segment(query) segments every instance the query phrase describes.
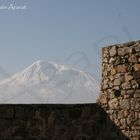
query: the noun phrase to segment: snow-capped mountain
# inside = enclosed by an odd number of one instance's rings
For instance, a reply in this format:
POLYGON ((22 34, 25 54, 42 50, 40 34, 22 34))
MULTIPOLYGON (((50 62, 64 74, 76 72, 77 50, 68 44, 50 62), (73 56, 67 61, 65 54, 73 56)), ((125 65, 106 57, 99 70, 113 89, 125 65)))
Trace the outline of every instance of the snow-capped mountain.
POLYGON ((63 103, 61 104, 68 103, 91 103, 95 102, 97 95, 99 92, 99 86, 96 80, 89 74, 67 66, 61 65, 46 61, 41 61, 41 60, 34 63, 24 70, 7 79, 0 82, 0 103, 19 103, 23 104, 30 103, 28 104, 37 103, 63 103))

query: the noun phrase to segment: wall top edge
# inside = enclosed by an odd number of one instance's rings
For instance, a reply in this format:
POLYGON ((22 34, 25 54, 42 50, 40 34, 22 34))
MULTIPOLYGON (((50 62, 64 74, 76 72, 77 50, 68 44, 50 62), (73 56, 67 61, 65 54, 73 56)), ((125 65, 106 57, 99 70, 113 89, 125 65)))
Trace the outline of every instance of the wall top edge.
POLYGON ((108 48, 109 49, 115 46, 118 47, 125 47, 123 46, 131 47, 132 46, 140 43, 140 40, 135 40, 137 41, 131 41, 124 43, 115 44, 102 47, 102 49, 107 49, 108 48))

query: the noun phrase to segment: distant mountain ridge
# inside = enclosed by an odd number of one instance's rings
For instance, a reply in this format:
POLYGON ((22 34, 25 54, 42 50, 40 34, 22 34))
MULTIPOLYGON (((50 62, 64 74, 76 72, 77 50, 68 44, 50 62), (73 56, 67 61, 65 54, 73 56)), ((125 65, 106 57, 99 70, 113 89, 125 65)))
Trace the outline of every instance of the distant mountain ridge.
POLYGON ((86 103, 95 102, 96 97, 99 92, 99 86, 96 80, 89 74, 79 70, 63 65, 61 65, 51 62, 39 60, 35 62, 21 72, 16 74, 13 76, 7 79, 0 82, 0 103, 19 103, 24 104, 29 103, 27 104, 36 103, 86 103))

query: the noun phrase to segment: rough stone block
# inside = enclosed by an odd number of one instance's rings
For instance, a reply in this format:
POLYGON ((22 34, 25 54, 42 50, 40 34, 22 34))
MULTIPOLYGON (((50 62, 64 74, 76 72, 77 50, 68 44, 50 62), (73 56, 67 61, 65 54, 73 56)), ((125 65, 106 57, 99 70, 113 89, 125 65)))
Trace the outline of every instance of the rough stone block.
POLYGON ((122 85, 122 89, 127 90, 127 89, 131 89, 132 87, 130 82, 126 82, 128 83, 123 83, 122 85))
POLYGON ((114 46, 109 50, 110 54, 111 57, 115 56, 117 52, 116 47, 117 46, 114 46))
POLYGON ((140 71, 140 64, 135 64, 134 67, 135 71, 140 71))
POLYGON ((108 100, 107 101, 107 96, 106 95, 102 95, 100 98, 100 102, 103 104, 106 104, 108 100))
POLYGON ((140 98, 140 93, 135 93, 134 96, 134 98, 140 98))
POLYGON ((140 44, 137 44, 139 45, 135 47, 136 52, 140 52, 140 44))
POLYGON ((129 110, 130 108, 130 99, 122 99, 124 100, 120 100, 119 104, 121 108, 121 109, 125 110, 129 110))
POLYGON ((118 65, 117 68, 117 73, 126 73, 127 71, 127 67, 124 65, 118 65))
POLYGON ((102 48, 102 54, 103 58, 106 58, 108 53, 108 48, 102 48))
POLYGON ((127 54, 128 52, 129 54, 130 48, 125 46, 121 48, 118 48, 118 54, 119 56, 123 56, 127 54))
POLYGON ((134 79, 140 79, 140 71, 137 71, 133 72, 133 75, 134 79))
POLYGON ((121 83, 121 78, 117 79, 115 79, 114 82, 114 86, 119 86, 121 83))
POLYGON ((133 97, 130 102, 131 108, 132 109, 139 109, 140 107, 140 103, 137 99, 133 99, 133 97))
POLYGON ((112 75, 116 74, 116 70, 117 69, 113 68, 111 70, 111 75, 112 75))
POLYGON ((135 55, 131 55, 128 59, 128 62, 134 63, 138 62, 137 57, 135 55))
POLYGON ((133 79, 133 76, 131 75, 126 74, 125 77, 125 81, 126 83, 133 79))
POLYGON ((118 105, 118 101, 117 98, 115 98, 111 100, 108 102, 110 108, 113 109, 117 109, 118 105))

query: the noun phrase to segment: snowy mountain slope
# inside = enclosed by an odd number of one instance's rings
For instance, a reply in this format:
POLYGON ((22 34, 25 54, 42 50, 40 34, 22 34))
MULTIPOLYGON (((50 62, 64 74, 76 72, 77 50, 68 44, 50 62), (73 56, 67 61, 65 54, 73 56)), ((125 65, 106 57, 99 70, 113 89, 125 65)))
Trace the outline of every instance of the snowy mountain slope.
POLYGON ((96 98, 99 93, 99 86, 95 79, 90 75, 89 74, 67 66, 61 65, 46 61, 41 61, 41 60, 34 63, 27 68, 21 72, 16 74, 10 78, 7 79, 0 82, 0 103, 24 103, 22 104, 30 103, 28 104, 35 103, 91 103, 95 102, 96 98))

